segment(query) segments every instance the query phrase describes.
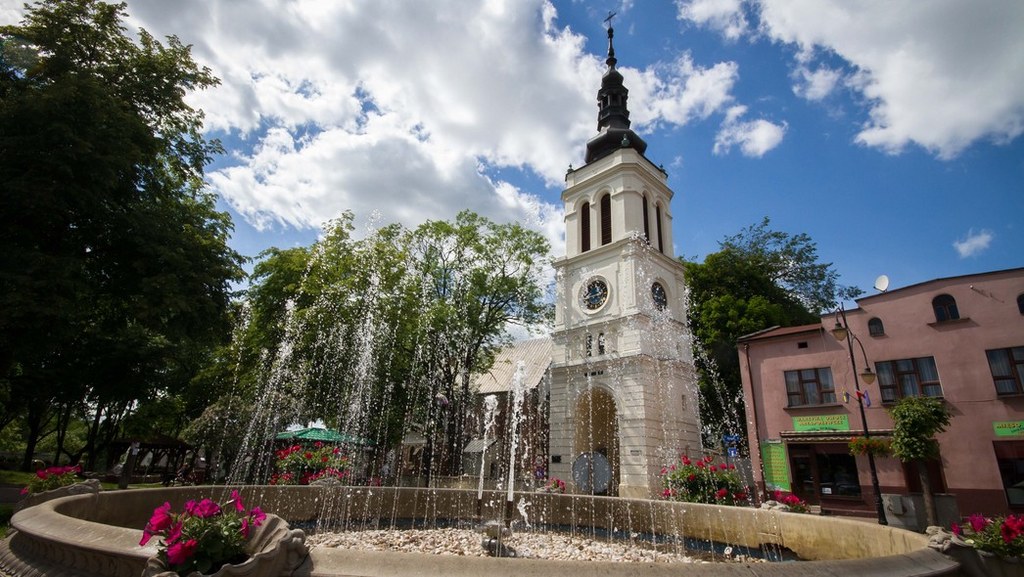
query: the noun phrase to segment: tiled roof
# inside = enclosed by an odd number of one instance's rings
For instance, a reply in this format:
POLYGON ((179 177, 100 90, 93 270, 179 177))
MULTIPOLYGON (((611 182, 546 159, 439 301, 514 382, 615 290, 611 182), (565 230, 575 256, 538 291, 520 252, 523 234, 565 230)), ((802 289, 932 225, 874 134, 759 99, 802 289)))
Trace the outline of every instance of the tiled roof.
POLYGON ((476 377, 473 381, 479 395, 509 392, 519 361, 523 361, 525 365, 525 371, 524 378, 527 389, 534 389, 539 385, 551 363, 553 341, 548 337, 543 337, 518 342, 499 352, 496 357, 490 371, 476 377))

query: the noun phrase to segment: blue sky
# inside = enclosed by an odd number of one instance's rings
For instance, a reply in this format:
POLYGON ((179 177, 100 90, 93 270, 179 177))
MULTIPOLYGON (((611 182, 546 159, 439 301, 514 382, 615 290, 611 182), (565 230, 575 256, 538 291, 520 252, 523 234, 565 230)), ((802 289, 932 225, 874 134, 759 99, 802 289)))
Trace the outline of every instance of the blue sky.
MULTIPOLYGON (((675 254, 698 259, 717 249, 720 240, 768 216, 776 230, 811 235, 823 261, 833 263, 843 282, 870 291, 877 275, 888 274, 894 288, 942 277, 1024 266, 1021 218, 1024 203, 1024 2, 1009 0, 684 0, 595 2, 527 0, 345 1, 128 0, 129 26, 145 28, 159 37, 176 33, 223 82, 189 100, 206 111, 209 134, 221 138, 228 152, 208 168, 208 181, 236 222, 232 246, 249 257, 270 246, 307 245, 316 239, 320 224, 350 209, 362 228, 398 221, 412 227, 427 219, 447 219, 466 207, 497 220, 517 220, 548 235, 558 256, 563 253, 560 195, 566 167, 582 165, 584 144, 596 131, 596 99, 607 44, 602 19, 615 10, 615 47, 627 88, 634 129, 648 141, 647 157, 666 168, 676 194, 673 204, 675 254)), ((20 0, 0 0, 0 23, 19 20, 20 0)))

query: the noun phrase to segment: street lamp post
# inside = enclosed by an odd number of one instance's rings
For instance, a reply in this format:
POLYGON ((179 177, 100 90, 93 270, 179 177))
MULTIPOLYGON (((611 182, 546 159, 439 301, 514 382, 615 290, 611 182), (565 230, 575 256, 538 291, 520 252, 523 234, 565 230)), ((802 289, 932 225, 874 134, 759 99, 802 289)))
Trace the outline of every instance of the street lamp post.
MULTIPOLYGON (((860 346, 865 363, 865 371, 859 375, 864 381, 867 386, 875 381, 875 374, 871 370, 862 342, 849 329, 844 309, 841 304, 836 315, 836 326, 830 331, 839 342, 846 341, 853 374, 857 403, 860 415, 864 438, 871 439, 865 412, 862 392, 860 387, 853 346, 854 340, 860 346)), ((874 456, 872 452, 868 450, 867 454, 878 520, 879 525, 887 525, 874 456)))

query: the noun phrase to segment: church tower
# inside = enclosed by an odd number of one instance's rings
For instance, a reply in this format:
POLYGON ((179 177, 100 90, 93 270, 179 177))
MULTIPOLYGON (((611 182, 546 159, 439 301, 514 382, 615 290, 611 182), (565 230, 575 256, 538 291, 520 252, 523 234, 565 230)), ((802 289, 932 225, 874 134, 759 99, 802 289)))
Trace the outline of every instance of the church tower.
POLYGON ((696 381, 685 309, 683 266, 673 256, 671 200, 674 192, 667 186, 667 173, 644 156, 647 145, 630 127, 627 90, 617 69, 612 30, 609 26, 607 66, 598 95, 598 134, 587 143, 585 165, 568 171, 563 193, 566 255, 554 263, 557 282, 553 359, 549 403, 550 475, 565 480, 573 492, 647 498, 660 494, 660 470, 683 453, 697 453, 701 447, 696 381))

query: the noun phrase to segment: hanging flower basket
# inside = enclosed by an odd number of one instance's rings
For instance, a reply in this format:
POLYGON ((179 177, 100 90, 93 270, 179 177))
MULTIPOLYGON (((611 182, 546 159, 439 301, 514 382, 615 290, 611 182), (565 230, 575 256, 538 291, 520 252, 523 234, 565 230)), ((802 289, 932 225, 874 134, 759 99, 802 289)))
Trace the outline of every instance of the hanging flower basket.
POLYGON ((852 455, 872 455, 878 457, 882 457, 891 455, 890 443, 886 440, 875 437, 854 436, 849 442, 849 450, 852 455))

